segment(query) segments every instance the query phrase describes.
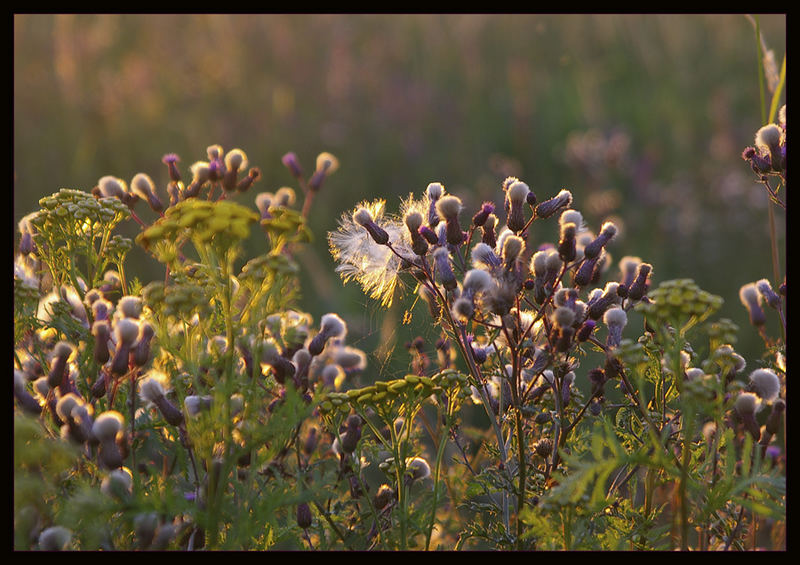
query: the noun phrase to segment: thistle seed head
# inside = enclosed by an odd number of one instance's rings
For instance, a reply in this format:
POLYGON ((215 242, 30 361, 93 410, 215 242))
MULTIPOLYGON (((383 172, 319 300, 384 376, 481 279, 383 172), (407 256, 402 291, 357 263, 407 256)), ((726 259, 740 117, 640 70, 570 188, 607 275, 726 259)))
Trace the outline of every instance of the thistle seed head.
POLYGON ((749 376, 750 386, 751 390, 757 394, 760 398, 766 402, 771 402, 778 398, 781 386, 780 380, 774 371, 769 369, 763 368, 754 370, 749 376))

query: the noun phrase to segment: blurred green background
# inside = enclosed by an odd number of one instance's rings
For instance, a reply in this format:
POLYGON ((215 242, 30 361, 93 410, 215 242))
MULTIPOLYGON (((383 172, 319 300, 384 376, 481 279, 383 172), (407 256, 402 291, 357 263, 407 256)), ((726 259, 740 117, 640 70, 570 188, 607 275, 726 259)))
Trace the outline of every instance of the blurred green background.
MULTIPOLYGON (((395 211, 401 198, 438 180, 466 202, 465 220, 485 198, 501 204, 500 181, 512 174, 527 182, 542 200, 568 187, 591 228, 598 229, 603 220, 614 217, 622 231, 609 250, 615 258, 635 254, 654 265, 654 283, 677 277, 692 277, 703 288, 726 299, 722 312, 743 328, 737 348, 750 362, 764 350, 737 297, 740 285, 771 275, 766 196, 740 155, 761 124, 754 28, 744 15, 15 15, 14 20, 14 220, 37 208, 38 199, 63 187, 89 190, 107 173, 129 180, 138 172, 149 173, 163 189, 167 180, 162 154, 179 153, 184 167, 206 157, 206 146, 241 147, 264 174, 255 189, 237 199, 252 206, 255 193, 295 185, 279 158, 294 150, 307 170, 321 151, 332 151, 342 163, 316 199, 310 216, 316 243, 302 253, 304 307, 317 318, 334 310, 350 322, 350 341, 372 355, 372 378, 401 373, 408 362, 402 345, 419 333, 433 337, 418 303, 411 326, 402 326, 403 313, 413 304, 413 295, 398 301, 386 315, 353 284, 344 287, 334 272, 324 236, 359 200, 383 196, 395 211)), ((786 18, 779 14, 759 17, 765 41, 780 66, 786 46, 786 18)), ((133 249, 128 269, 146 282, 164 273, 141 249, 133 249)), ((557 237, 555 220, 535 225, 534 239, 544 242, 557 237)), ((777 212, 781 249, 785 239, 785 216, 777 212)), ((263 246, 254 233, 249 252, 258 253, 263 246)), ((138 228, 132 221, 125 235, 134 236, 138 228)), ((141 204, 138 211, 149 220, 151 211, 141 204)))

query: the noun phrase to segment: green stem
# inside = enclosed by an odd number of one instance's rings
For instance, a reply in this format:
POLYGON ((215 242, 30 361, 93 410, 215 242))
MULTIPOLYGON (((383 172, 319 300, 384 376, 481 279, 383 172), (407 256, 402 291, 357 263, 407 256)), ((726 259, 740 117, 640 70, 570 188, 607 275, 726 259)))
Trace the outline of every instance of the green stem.
POLYGON ((448 404, 446 421, 439 439, 439 445, 437 451, 434 474, 433 501, 431 516, 427 532, 425 550, 428 551, 430 547, 430 543, 436 515, 439 480, 441 468, 441 464, 447 440, 450 423, 451 407, 453 403, 451 398, 448 404))

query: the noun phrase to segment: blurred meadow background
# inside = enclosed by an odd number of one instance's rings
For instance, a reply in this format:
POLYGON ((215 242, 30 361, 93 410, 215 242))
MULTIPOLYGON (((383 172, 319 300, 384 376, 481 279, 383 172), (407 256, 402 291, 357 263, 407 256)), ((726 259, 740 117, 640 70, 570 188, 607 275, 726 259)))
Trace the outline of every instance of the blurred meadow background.
MULTIPOLYGON (((593 230, 612 217, 621 231, 609 250, 615 259, 633 254, 654 265, 653 283, 686 276, 726 301, 718 317, 729 317, 742 328, 736 349, 751 362, 764 349, 737 296, 741 285, 766 277, 773 281, 765 193, 740 155, 761 125, 755 33, 745 15, 94 15, 18 15, 14 16, 14 221, 37 208, 38 199, 65 187, 90 191, 100 177, 110 174, 128 181, 138 172, 148 172, 162 189, 168 181, 162 155, 177 152, 184 172, 214 144, 242 148, 264 176, 239 202, 253 206, 256 193, 295 185, 280 156, 294 150, 307 170, 313 168, 317 153, 328 150, 340 159, 340 167, 315 199, 310 218, 316 241, 299 256, 304 270, 302 308, 318 318, 334 310, 350 323, 351 342, 371 354, 372 379, 403 375, 408 363, 403 344, 431 329, 410 291, 385 313, 354 284, 342 285, 327 249, 326 233, 336 228, 338 218, 362 200, 383 197, 394 212, 402 198, 436 180, 465 201, 465 222, 484 199, 502 205, 501 181, 510 174, 521 178, 543 200, 567 187, 593 230), (402 325, 407 310, 414 312, 410 325, 402 325)), ((759 16, 763 36, 779 66, 786 50, 786 16, 781 14, 759 16)), ((146 282, 163 276, 163 267, 134 247, 126 271, 146 282)), ((533 240, 541 243, 557 238, 557 221, 534 223, 533 240)), ((776 209, 780 248, 785 244, 785 215, 776 209)), ((255 230, 247 252, 257 255, 264 246, 255 230)), ((122 234, 133 237, 139 228, 131 221, 122 234)), ((151 211, 142 204, 136 210, 149 220, 151 211)))

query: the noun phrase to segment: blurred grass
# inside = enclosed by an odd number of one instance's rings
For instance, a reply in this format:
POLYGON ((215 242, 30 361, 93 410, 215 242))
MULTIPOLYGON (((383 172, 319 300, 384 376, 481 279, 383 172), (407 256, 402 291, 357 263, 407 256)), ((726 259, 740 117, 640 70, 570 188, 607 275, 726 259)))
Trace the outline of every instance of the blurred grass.
MULTIPOLYGON (((408 297, 385 316, 354 285, 341 286, 324 242, 340 215, 365 198, 384 197, 394 210, 400 198, 437 180, 466 201, 468 211, 486 198, 499 202, 499 184, 509 173, 522 178, 542 200, 567 187, 592 228, 611 216, 619 220, 622 234, 609 250, 616 259, 630 253, 654 264, 654 282, 686 276, 726 301, 721 314, 743 327, 738 348, 750 361, 763 350, 737 297, 740 285, 771 275, 766 199, 740 155, 760 125, 756 49, 752 25, 739 15, 80 15, 15 15, 14 22, 14 221, 36 208, 38 199, 63 187, 90 190, 101 176, 111 174, 127 179, 146 171, 163 187, 168 179, 159 158, 168 151, 180 154, 184 168, 205 157, 206 146, 242 147, 264 174, 256 189, 238 199, 251 205, 255 193, 294 184, 279 158, 287 151, 297 152, 306 168, 312 168, 317 153, 330 150, 342 163, 315 201, 310 220, 317 240, 302 256, 304 305, 315 317, 334 310, 350 321, 352 339, 383 362, 389 352, 428 328, 417 315, 411 327, 401 327, 402 314, 414 300, 408 297)), ((786 47, 786 18, 781 14, 760 16, 762 32, 779 65, 786 47)), ((146 280, 164 272, 139 249, 133 250, 128 270, 146 280)), ((546 242, 556 236, 555 222, 534 229, 535 239, 546 242)), ((406 358, 401 353, 386 369, 402 373, 406 358)), ((777 212, 781 250, 785 243, 785 215, 777 212)), ((254 236, 250 252, 260 249, 254 236)))

